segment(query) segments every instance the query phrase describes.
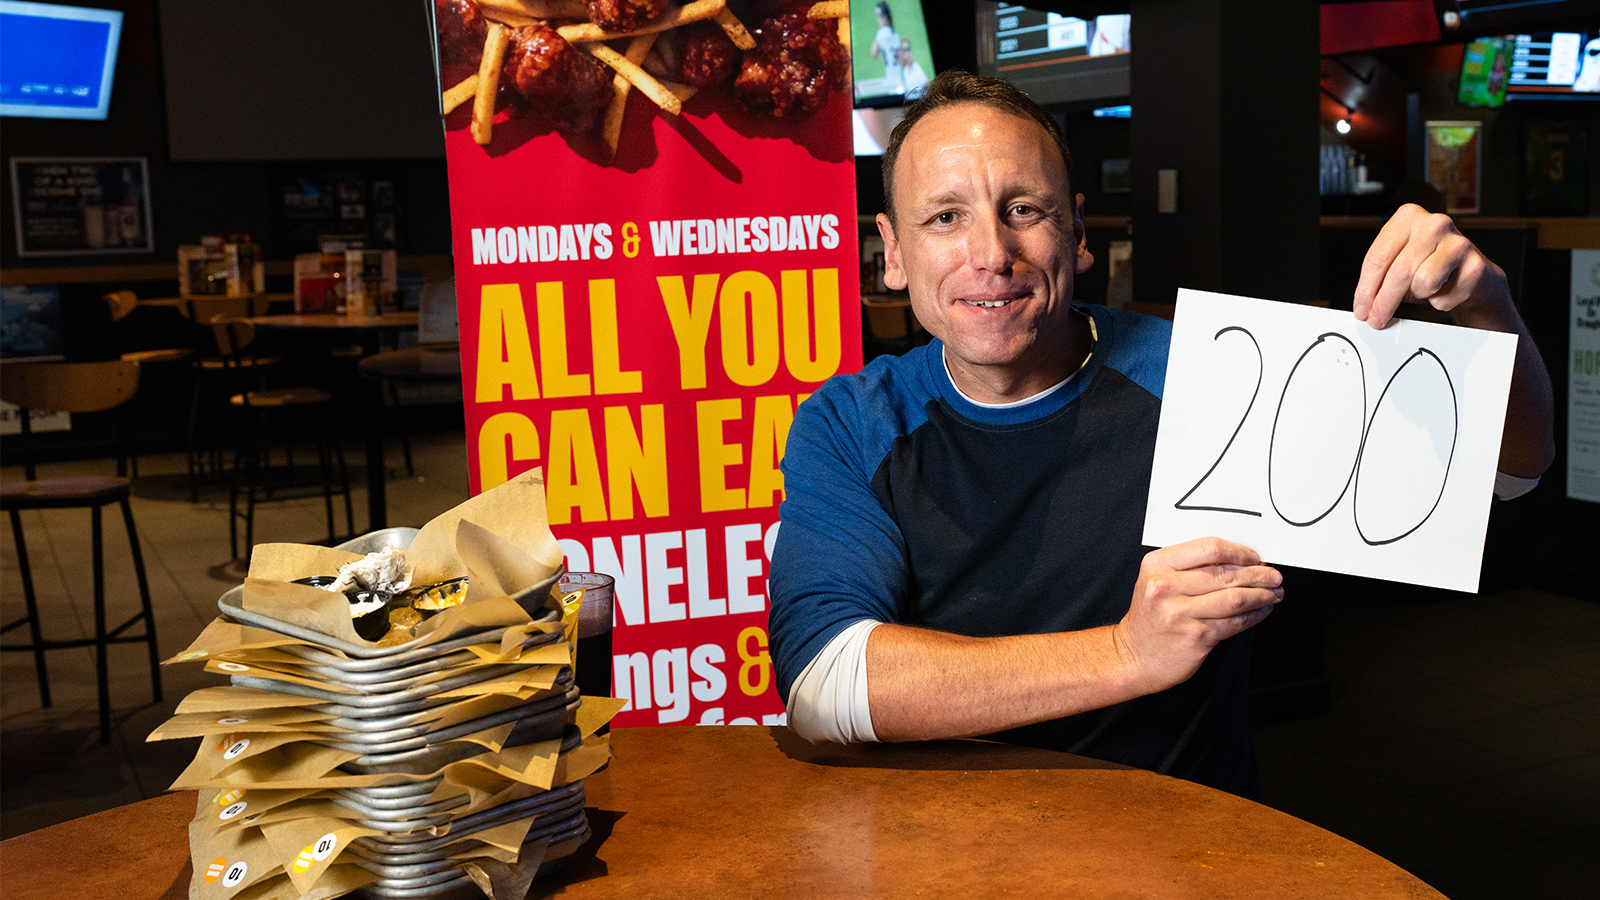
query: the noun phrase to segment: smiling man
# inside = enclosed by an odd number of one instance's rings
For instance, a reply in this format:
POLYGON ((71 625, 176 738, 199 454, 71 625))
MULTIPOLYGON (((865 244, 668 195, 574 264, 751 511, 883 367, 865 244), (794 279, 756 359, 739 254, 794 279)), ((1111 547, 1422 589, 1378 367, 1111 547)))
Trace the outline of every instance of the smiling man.
MULTIPOLYGON (((1071 190, 1067 147, 1047 114, 1007 83, 946 71, 895 129, 884 157, 887 214, 879 216, 890 287, 908 289, 915 314, 936 340, 899 358, 880 358, 860 373, 833 378, 801 406, 789 434, 783 466, 787 496, 772 566, 770 630, 779 682, 793 728, 814 741, 912 740, 983 735, 1135 765, 1247 795, 1260 793, 1246 714, 1249 630, 1283 599, 1282 577, 1248 548, 1212 537, 1145 553, 1140 540, 1170 334, 1166 321, 1074 302, 1074 276, 1089 269, 1080 197, 1071 190)), ((1503 470, 1536 477, 1550 461, 1548 381, 1497 270, 1448 224, 1413 207, 1387 225, 1374 249, 1356 301, 1357 315, 1381 328, 1404 296, 1422 297, 1479 325, 1520 332, 1529 355, 1518 362, 1528 433, 1508 441, 1503 470)))

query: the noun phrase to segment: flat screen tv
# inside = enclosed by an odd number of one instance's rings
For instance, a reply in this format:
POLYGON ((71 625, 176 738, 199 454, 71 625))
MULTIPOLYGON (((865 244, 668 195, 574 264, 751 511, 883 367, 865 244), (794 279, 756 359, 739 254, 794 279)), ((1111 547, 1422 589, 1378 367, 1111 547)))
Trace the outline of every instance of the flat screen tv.
POLYGON ((1485 37, 1470 42, 1465 47, 1461 66, 1457 99, 1460 104, 1475 107, 1499 107, 1505 102, 1515 41, 1505 37, 1485 37))
POLYGON ((1102 15, 1087 20, 1003 2, 980 8, 979 16, 993 18, 979 23, 979 72, 1012 82, 1042 105, 1126 99, 1130 93, 1131 18, 1128 14, 1102 15))
POLYGON ((1595 13, 1594 0, 1434 0, 1444 39, 1524 31, 1539 24, 1552 29, 1594 18, 1595 13))
POLYGON ((0 0, 0 116, 102 120, 107 119, 123 17, 123 12, 11 0, 0 0))
POLYGON ((852 5, 850 21, 851 48, 855 103, 856 107, 880 107, 898 105, 921 96, 922 91, 935 72, 925 21, 920 0, 857 0, 852 5))
POLYGON ((1519 34, 1514 37, 1506 98, 1510 101, 1546 100, 1567 101, 1600 101, 1600 27, 1580 32, 1554 32, 1519 34))

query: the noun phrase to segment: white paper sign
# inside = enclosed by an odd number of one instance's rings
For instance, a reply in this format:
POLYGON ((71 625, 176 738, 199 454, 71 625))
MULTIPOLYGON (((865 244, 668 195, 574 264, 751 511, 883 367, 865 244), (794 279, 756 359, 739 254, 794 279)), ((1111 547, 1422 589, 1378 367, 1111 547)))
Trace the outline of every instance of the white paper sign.
POLYGON ((1252 547, 1268 562, 1476 592, 1516 343, 1514 335, 1404 320, 1378 332, 1344 312, 1184 289, 1178 298, 1144 530, 1144 543, 1159 547, 1213 534, 1252 547))

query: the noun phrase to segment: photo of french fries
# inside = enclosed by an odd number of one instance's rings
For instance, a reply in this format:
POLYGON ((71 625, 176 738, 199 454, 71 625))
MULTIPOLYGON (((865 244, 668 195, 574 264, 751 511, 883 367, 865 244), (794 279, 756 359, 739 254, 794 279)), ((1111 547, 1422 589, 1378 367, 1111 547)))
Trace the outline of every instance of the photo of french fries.
POLYGON ((607 162, 616 159, 630 95, 636 90, 663 114, 677 116, 698 91, 725 90, 749 115, 787 121, 803 121, 825 105, 835 91, 848 91, 850 72, 848 0, 809 2, 790 0, 695 0, 680 6, 664 0, 435 0, 444 114, 471 103, 470 134, 486 148, 494 141, 495 121, 508 107, 531 110, 562 132, 574 135, 598 134, 607 162))

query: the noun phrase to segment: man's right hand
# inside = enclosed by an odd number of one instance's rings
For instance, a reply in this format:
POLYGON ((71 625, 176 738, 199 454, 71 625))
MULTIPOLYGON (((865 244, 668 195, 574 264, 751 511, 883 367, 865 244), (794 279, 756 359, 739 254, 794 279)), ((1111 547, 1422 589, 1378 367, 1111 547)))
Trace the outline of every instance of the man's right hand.
POLYGON ((1152 551, 1144 557, 1128 614, 1112 629, 1116 645, 1132 675, 1139 694, 1151 693, 1177 685, 1191 677, 1218 643, 1263 621, 1283 596, 1281 572, 1262 564, 1259 556, 1250 548, 1210 536, 1152 551))

